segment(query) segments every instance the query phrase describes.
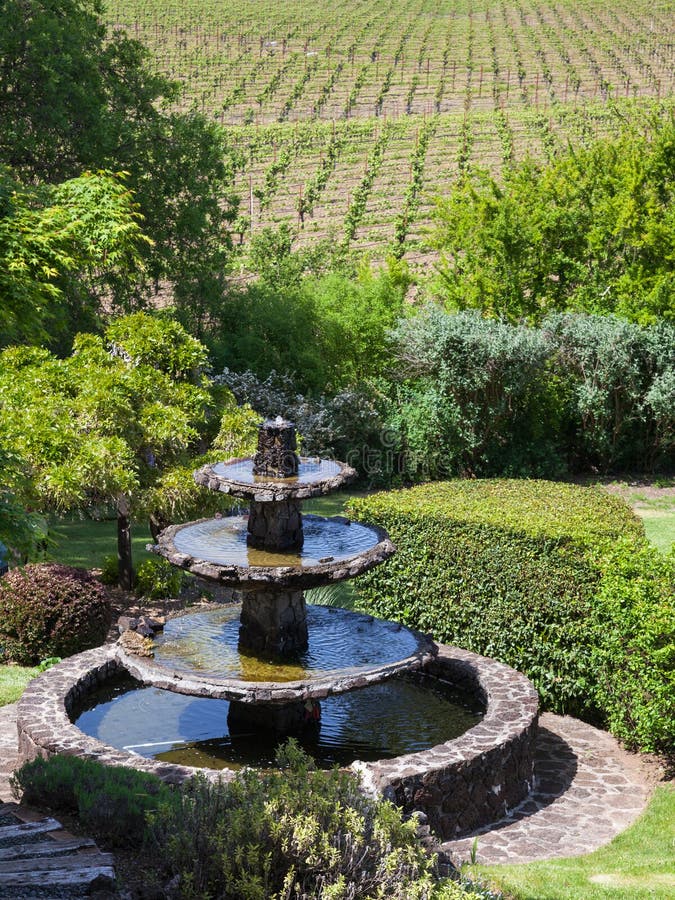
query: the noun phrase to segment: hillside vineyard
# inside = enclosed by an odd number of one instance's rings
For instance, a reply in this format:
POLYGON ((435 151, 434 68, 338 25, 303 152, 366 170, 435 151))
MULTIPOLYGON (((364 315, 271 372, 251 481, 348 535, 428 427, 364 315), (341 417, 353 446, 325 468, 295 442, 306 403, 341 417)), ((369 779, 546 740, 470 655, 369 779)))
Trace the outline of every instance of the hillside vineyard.
POLYGON ((392 251, 420 264, 428 257, 427 234, 434 201, 464 172, 481 165, 496 173, 529 154, 543 160, 571 142, 576 145, 617 129, 652 106, 659 116, 671 108, 675 81, 675 17, 671 0, 422 0, 337 0, 329 5, 302 0, 185 0, 181 3, 158 0, 110 0, 107 11, 109 28, 122 27, 149 47, 158 70, 184 83, 183 107, 195 107, 224 126, 232 152, 241 204, 241 239, 264 226, 287 220, 299 228, 303 242, 329 237, 357 250, 371 250, 377 257, 392 251))

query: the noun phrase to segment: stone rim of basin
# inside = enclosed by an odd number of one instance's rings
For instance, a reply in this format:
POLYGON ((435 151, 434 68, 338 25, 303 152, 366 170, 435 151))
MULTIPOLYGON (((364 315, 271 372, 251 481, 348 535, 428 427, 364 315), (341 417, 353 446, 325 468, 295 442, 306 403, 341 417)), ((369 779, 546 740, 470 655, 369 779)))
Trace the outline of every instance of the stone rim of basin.
POLYGON ((302 500, 331 493, 356 479, 357 471, 347 464, 336 460, 321 460, 311 457, 299 457, 300 466, 314 467, 321 464, 330 464, 331 468, 337 467, 337 471, 319 478, 315 481, 302 482, 301 478, 291 477, 274 479, 263 476, 255 476, 255 480, 250 480, 253 476, 254 457, 231 458, 231 459, 203 466, 195 471, 193 476, 196 483, 209 489, 228 494, 236 498, 254 500, 258 502, 270 502, 288 499, 302 500), (243 480, 222 474, 218 469, 236 469, 241 468, 241 475, 247 477, 243 480))
MULTIPOLYGON (((258 588, 262 585, 286 587, 308 588, 355 577, 367 571, 390 557, 397 550, 386 531, 378 526, 369 524, 365 527, 374 532, 377 540, 372 546, 351 556, 337 559, 328 559, 315 565, 263 565, 257 566, 217 563, 181 551, 175 544, 176 535, 184 529, 211 522, 222 522, 223 518, 208 517, 188 523, 170 526, 161 532, 155 544, 148 544, 147 549, 165 558, 172 564, 204 578, 244 590, 258 588)), ((330 521, 325 517, 313 517, 313 519, 330 521)))
MULTIPOLYGON (((399 674, 421 670, 436 657, 439 649, 430 636, 396 623, 390 623, 392 627, 403 628, 416 639, 416 647, 413 652, 398 660, 335 669, 315 676, 309 675, 299 680, 282 682, 248 681, 238 677, 217 677, 202 675, 197 671, 177 670, 150 657, 127 652, 119 643, 115 651, 129 672, 141 682, 178 693, 239 701, 246 703, 286 704, 307 699, 322 699, 330 695, 342 693, 380 682, 399 674)), ((340 608, 336 614, 357 620, 362 614, 340 608)))

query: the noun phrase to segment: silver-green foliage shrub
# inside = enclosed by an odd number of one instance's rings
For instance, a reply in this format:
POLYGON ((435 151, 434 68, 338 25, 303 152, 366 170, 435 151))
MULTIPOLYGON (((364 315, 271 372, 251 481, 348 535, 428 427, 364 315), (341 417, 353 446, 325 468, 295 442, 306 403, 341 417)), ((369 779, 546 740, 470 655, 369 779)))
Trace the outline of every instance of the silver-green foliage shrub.
POLYGON ((675 324, 663 321, 649 326, 635 324, 613 316, 570 314, 552 314, 542 322, 542 335, 549 347, 549 372, 559 383, 560 410, 564 431, 561 437, 571 469, 611 470, 635 468, 643 472, 660 465, 671 466, 675 447, 675 324))
POLYGON ((95 835, 104 847, 123 847, 138 853, 145 885, 172 900, 376 900, 458 900, 470 897, 498 900, 490 891, 464 879, 439 881, 435 874, 435 858, 428 856, 418 838, 415 820, 404 821, 399 810, 387 802, 366 798, 353 774, 335 769, 330 772, 316 771, 308 757, 291 742, 279 750, 280 771, 260 772, 244 769, 230 784, 199 777, 173 790, 153 775, 73 757, 58 756, 26 762, 12 777, 13 792, 27 803, 77 816, 83 828, 95 835))
POLYGON ((632 323, 611 315, 551 314, 537 327, 487 319, 474 310, 451 314, 431 305, 399 323, 392 335, 395 362, 386 423, 399 442, 399 474, 412 480, 468 475, 556 476, 565 471, 598 471, 670 469, 675 451, 675 325, 663 321, 648 325, 632 323))
POLYGON ((432 862, 417 839, 415 820, 403 821, 400 811, 389 803, 366 798, 353 774, 342 771, 316 771, 308 757, 291 741, 279 753, 280 771, 258 772, 245 769, 229 784, 211 783, 200 777, 181 791, 180 803, 162 808, 150 820, 155 845, 165 864, 165 878, 178 885, 174 896, 187 900, 213 896, 223 900, 311 900, 353 900, 386 897, 392 900, 421 900, 432 897, 436 888, 432 862))
POLYGON ((645 749, 675 749, 673 722, 675 646, 675 618, 673 614, 673 565, 648 548, 640 521, 621 500, 595 488, 541 481, 475 480, 429 484, 351 501, 350 515, 387 528, 398 550, 392 560, 361 577, 357 584, 361 601, 374 613, 431 632, 437 640, 501 660, 530 676, 546 708, 606 724, 631 745, 645 749))
POLYGON ((413 317, 402 320, 393 334, 396 377, 399 385, 388 421, 393 431, 399 433, 404 454, 404 474, 416 480, 462 474, 524 473, 553 474, 563 466, 555 444, 557 408, 554 388, 547 374, 549 346, 541 330, 486 319, 472 311, 451 315, 431 304, 413 317))

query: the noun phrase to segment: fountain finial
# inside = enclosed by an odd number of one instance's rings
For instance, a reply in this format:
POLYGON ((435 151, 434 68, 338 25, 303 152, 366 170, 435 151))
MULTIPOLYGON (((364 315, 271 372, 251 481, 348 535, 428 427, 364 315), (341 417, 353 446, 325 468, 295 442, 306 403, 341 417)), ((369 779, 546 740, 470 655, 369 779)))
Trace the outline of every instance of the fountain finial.
POLYGON ((264 420, 259 426, 257 454, 256 452, 253 462, 253 474, 257 476, 279 478, 296 477, 298 473, 299 459, 296 451, 297 447, 295 425, 278 414, 277 418, 264 420))

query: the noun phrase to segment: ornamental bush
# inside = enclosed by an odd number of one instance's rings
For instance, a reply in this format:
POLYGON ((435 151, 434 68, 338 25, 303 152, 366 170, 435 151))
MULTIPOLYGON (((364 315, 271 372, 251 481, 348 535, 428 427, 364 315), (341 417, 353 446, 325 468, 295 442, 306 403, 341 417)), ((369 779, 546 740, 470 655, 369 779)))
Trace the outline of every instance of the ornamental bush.
POLYGON ((293 741, 289 741, 276 757, 282 771, 257 772, 246 768, 229 784, 212 784, 200 777, 181 790, 180 803, 161 808, 152 820, 151 856, 162 856, 166 877, 179 883, 177 895, 184 899, 216 896, 224 900, 272 900, 276 898, 350 900, 385 897, 395 900, 428 900, 436 886, 431 863, 417 837, 415 820, 403 821, 400 810, 389 803, 365 797, 354 774, 339 770, 319 771, 293 741))
POLYGON ((631 749, 671 753, 675 750, 675 552, 667 556, 650 546, 637 548, 629 540, 618 541, 600 561, 602 575, 596 600, 598 615, 603 617, 606 627, 601 631, 602 638, 594 652, 594 665, 598 673, 597 702, 604 713, 609 729, 631 749))
POLYGON ((217 897, 221 900, 319 900, 461 900, 466 897, 499 900, 494 894, 466 879, 439 881, 435 873, 435 860, 424 851, 414 819, 404 821, 400 811, 387 801, 369 799, 362 793, 356 776, 343 770, 320 771, 291 740, 278 753, 277 762, 283 770, 260 772, 244 768, 230 784, 198 777, 173 790, 152 775, 122 768, 106 767, 93 760, 57 756, 25 763, 12 777, 14 795, 40 807, 77 814, 81 824, 106 846, 136 849, 145 886, 152 887, 156 894, 178 900, 217 897))
POLYGON ((54 564, 31 564, 24 568, 12 570, 0 580, 0 659, 26 665, 34 665, 49 657, 65 657, 103 643, 110 625, 112 614, 111 600, 102 584, 85 570, 54 564))
POLYGON ((640 521, 622 501, 597 488, 542 481, 478 480, 442 482, 353 500, 348 514, 387 529, 399 551, 388 563, 362 576, 357 583, 360 599, 371 612, 432 633, 437 640, 501 660, 528 675, 534 683, 546 708, 610 726, 627 744, 644 749, 675 749, 673 673, 675 665, 675 618, 673 614, 673 565, 649 550, 640 521))
POLYGON ((171 789, 154 775, 126 768, 105 766, 95 760, 56 755, 47 759, 37 758, 26 763, 13 774, 11 781, 14 796, 25 803, 52 810, 77 815, 83 828, 105 842, 106 846, 140 848, 146 838, 148 814, 159 807, 176 801, 171 789))

